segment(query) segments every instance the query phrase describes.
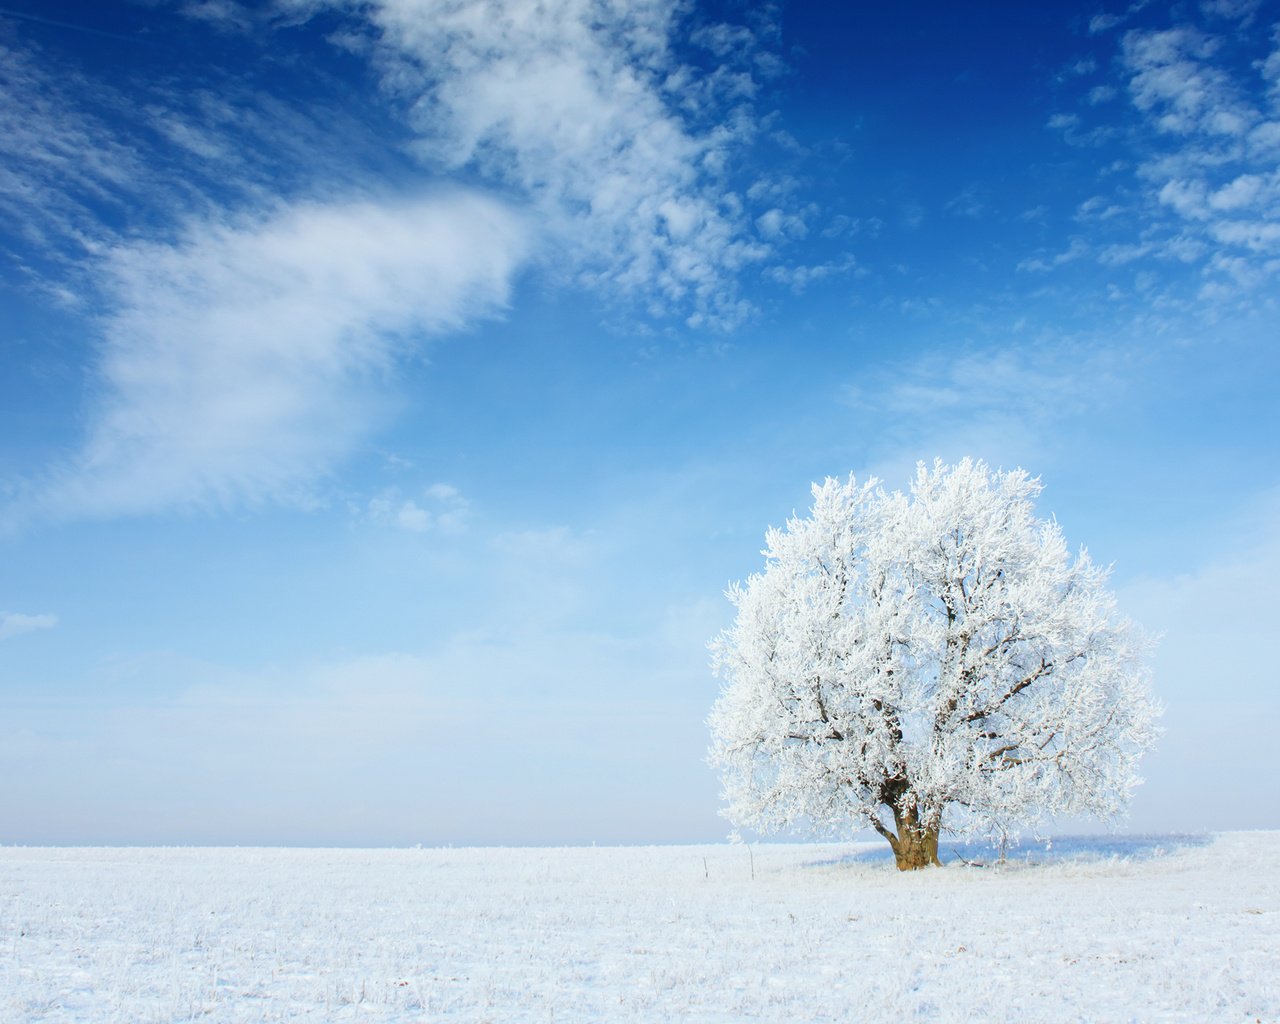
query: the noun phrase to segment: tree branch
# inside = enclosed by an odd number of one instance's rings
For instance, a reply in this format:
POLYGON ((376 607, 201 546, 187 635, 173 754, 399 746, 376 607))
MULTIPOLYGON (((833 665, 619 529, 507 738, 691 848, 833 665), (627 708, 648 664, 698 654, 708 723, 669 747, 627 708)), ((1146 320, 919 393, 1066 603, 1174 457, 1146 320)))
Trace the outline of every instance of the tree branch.
POLYGON ((1047 662, 1042 658, 1039 666, 1018 682, 992 705, 974 712, 964 718, 967 723, 981 720, 996 712, 1015 696, 1031 685, 1037 680, 1052 673, 1053 669, 1053 663, 1047 662))
POLYGON ((890 843, 891 847, 896 853, 898 849, 898 837, 891 831, 884 826, 876 813, 869 811, 867 817, 873 828, 884 838, 890 843))

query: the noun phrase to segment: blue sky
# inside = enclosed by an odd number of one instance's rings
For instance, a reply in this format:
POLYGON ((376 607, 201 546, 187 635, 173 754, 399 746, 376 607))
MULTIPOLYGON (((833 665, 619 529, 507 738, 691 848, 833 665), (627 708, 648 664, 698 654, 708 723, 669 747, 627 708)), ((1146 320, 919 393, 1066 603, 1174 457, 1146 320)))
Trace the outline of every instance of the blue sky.
POLYGON ((1250 0, 1121 5, 677 5, 660 0, 458 3, 435 0, 6 1, 0 5, 0 696, 0 841, 26 843, 541 843, 694 841, 723 837, 703 720, 717 691, 704 645, 732 616, 722 589, 758 568, 764 529, 807 505, 809 481, 853 472, 903 487, 917 459, 976 457, 1043 476, 1042 512, 1108 564, 1124 609, 1163 638, 1155 668, 1167 728, 1128 826, 1148 831, 1280 826, 1269 745, 1280 724, 1269 598, 1279 568, 1280 7, 1250 0))

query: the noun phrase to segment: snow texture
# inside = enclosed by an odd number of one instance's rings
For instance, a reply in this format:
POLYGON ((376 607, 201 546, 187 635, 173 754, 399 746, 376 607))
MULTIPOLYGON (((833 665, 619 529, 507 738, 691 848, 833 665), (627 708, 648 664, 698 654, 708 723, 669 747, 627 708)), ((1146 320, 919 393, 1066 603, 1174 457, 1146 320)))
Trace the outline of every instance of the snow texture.
MULTIPOLYGON (((0 848, 0 1020, 17 1022, 350 1021, 371 1022, 799 1021, 1274 1022, 1280 1019, 1280 831, 1199 837, 1078 841, 1016 848, 1005 865, 969 867, 944 845, 947 867, 903 875, 894 870, 886 844, 656 847, 652 848, 357 850, 0 848)), ((964 859, 991 861, 991 850, 964 846, 964 859)))

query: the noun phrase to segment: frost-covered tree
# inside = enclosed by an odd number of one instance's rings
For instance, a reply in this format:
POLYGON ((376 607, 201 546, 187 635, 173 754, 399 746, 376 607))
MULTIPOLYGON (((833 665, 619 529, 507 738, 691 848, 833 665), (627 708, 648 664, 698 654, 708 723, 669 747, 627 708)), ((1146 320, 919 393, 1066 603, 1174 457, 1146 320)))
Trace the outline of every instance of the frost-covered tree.
POLYGON ((1072 556, 1056 521, 1036 519, 1032 503, 1042 486, 1022 470, 1003 472, 967 459, 954 466, 920 464, 909 494, 886 493, 875 480, 814 484, 812 514, 768 531, 765 569, 727 592, 737 609, 735 623, 712 642, 713 664, 725 683, 711 714, 711 761, 722 773, 725 814, 734 824, 759 830, 802 829, 837 835, 870 826, 888 840, 901 870, 937 864, 939 833, 1000 838, 1058 815, 1117 816, 1137 782, 1137 763, 1154 739, 1159 708, 1150 691, 1145 659, 1150 643, 1131 622, 1119 615, 1103 570, 1084 551, 1072 556))

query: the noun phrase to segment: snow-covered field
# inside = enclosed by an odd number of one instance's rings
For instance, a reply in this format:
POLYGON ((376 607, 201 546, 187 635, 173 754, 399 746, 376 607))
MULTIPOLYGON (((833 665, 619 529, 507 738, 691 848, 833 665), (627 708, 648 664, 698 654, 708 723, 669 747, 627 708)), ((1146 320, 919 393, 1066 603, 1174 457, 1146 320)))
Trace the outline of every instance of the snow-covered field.
MULTIPOLYGON (((0 1021, 9 1022, 491 1021, 495 1022, 768 1021, 1215 1022, 1280 1021, 1280 832, 1137 840, 1067 841, 1015 850, 1004 867, 968 867, 956 860, 943 869, 900 876, 876 846, 704 846, 644 848, 376 850, 0 848, 0 1021)), ((970 861, 990 851, 960 850, 970 861)))

